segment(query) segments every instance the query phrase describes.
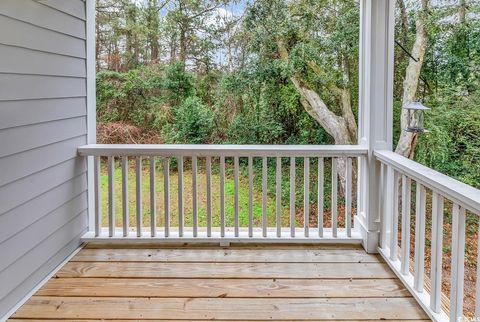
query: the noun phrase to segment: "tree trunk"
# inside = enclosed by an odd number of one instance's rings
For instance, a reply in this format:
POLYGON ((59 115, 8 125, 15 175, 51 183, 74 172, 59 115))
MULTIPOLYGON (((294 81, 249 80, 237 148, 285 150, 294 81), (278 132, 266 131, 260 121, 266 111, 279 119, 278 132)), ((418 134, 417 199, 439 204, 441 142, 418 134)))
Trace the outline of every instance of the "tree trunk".
MULTIPOLYGON (((416 38, 411 53, 415 59, 410 58, 408 66, 406 70, 403 89, 402 106, 404 106, 414 101, 416 98, 422 66, 424 61, 427 43, 427 35, 425 23, 426 16, 427 14, 428 0, 422 0, 422 9, 417 13, 416 24, 416 38)), ((412 159, 414 155, 418 134, 405 131, 409 121, 410 113, 408 110, 402 109, 401 118, 401 134, 396 149, 397 153, 405 157, 412 159)))
POLYGON ((459 3, 459 10, 458 12, 459 16, 459 20, 460 24, 464 25, 466 22, 467 5, 466 0, 460 0, 459 3))
MULTIPOLYGON (((338 116, 329 109, 318 93, 311 89, 301 80, 299 76, 294 75, 290 79, 299 93, 301 97, 300 101, 307 113, 319 123, 333 138, 336 145, 349 145, 356 142, 356 123, 351 108, 350 97, 347 90, 341 91, 341 98, 342 112, 343 116, 338 116), (355 130, 349 129, 349 126, 355 128, 355 130)), ((346 179, 346 158, 339 158, 337 164, 337 171, 339 176, 342 189, 344 191, 346 179)), ((280 39, 278 42, 279 54, 283 60, 288 60, 288 52, 280 39)), ((355 170, 353 170, 353 177, 356 178, 355 170)), ((310 67, 317 68, 315 66, 310 67)))

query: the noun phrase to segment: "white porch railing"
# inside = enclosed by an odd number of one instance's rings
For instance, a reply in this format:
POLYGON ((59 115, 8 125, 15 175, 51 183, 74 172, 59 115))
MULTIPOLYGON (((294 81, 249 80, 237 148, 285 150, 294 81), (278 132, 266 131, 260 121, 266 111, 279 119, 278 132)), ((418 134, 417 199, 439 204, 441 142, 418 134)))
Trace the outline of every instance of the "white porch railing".
POLYGON ((352 204, 356 190, 353 186, 356 182, 353 169, 354 159, 363 158, 367 152, 365 148, 358 146, 284 146, 238 145, 88 145, 78 148, 80 156, 94 156, 95 192, 95 210, 93 226, 83 239, 89 241, 102 239, 139 240, 159 239, 163 241, 206 241, 219 242, 241 241, 270 242, 274 241, 325 242, 361 242, 360 235, 353 226, 352 204), (267 208, 268 189, 267 185, 269 161, 275 165, 275 224, 269 226, 267 218, 273 210, 267 208), (289 204, 288 219, 282 212, 282 166, 289 159, 289 204), (133 200, 128 194, 129 162, 135 163, 135 224, 131 223, 128 204, 133 200), (148 163, 149 189, 149 220, 145 228, 142 189, 143 172, 141 167, 148 163), (101 157, 107 160, 108 185, 108 210, 106 214, 102 214, 101 157), (184 168, 186 164, 191 170, 191 213, 185 214, 185 175, 184 168), (241 160, 246 166, 248 189, 248 203, 241 206, 240 186, 241 160), (318 224, 312 228, 310 224, 310 187, 315 187, 318 193, 316 220, 318 224), (303 193, 303 227, 296 227, 296 193, 303 193), (170 189, 171 162, 175 158, 178 177, 176 184, 178 193, 173 197, 170 189), (262 217, 254 220, 254 189, 258 189, 262 197, 262 217), (163 196, 159 196, 156 188, 157 164, 160 160, 163 165, 163 196), (121 205, 116 204, 115 173, 116 166, 121 169, 121 205), (331 225, 326 226, 324 218, 324 199, 329 191, 331 202, 331 225), (205 192, 202 196, 206 204, 206 217, 202 224, 199 220, 199 189, 205 192), (233 201, 226 197, 225 185, 227 178, 234 181, 233 201), (296 167, 303 165, 303 187, 296 187, 296 167), (158 226, 157 199, 163 198, 163 214, 162 226, 158 226), (331 169, 331 189, 324 189, 326 165, 331 169), (248 207, 248 224, 242 225, 240 218, 240 207, 248 207), (205 166, 205 187, 200 187, 199 163, 205 166), (218 170, 219 187, 212 187, 212 167, 218 170), (226 207, 233 210, 233 225, 226 225, 226 207), (213 190, 219 193, 217 213, 213 211, 213 190), (344 225, 339 224, 339 204, 344 204, 344 225), (344 189, 340 189, 338 169, 344 169, 344 189), (177 207, 175 222, 173 227, 171 205, 173 201, 177 207), (254 176, 261 178, 261 188, 255 188, 254 176), (121 218, 117 215, 116 207, 122 207, 121 218), (261 166, 254 167, 254 162, 261 159, 261 166), (187 227, 185 220, 187 215, 192 224, 187 227), (311 162, 317 164, 317 169, 310 169, 311 162), (214 216, 219 226, 212 225, 214 216), (233 174, 233 178, 229 178, 228 168, 233 174), (317 180, 311 182, 312 176, 317 180), (338 161, 342 166, 337 166, 338 161))
MULTIPOLYGON (((379 251, 432 318, 437 321, 463 321, 464 313, 464 284, 465 256, 466 246, 471 249, 477 245, 465 245, 466 215, 475 216, 480 215, 480 191, 474 188, 403 157, 390 151, 376 151, 375 155, 382 168, 380 195, 382 222, 380 247, 379 251), (429 218, 431 218, 431 239, 430 249, 431 267, 429 271, 425 270, 426 227, 429 218), (442 275, 443 270, 444 246, 451 247, 451 267, 450 278, 442 275), (443 234, 444 222, 450 224, 444 216, 451 217, 452 236, 450 241, 443 234), (442 294, 442 285, 450 283, 450 294, 442 294), (415 207, 414 215, 415 227, 411 230, 411 208, 415 207), (411 235, 412 231, 414 235, 413 261, 411 257, 411 235), (431 199, 431 216, 425 209, 431 199), (411 199, 412 187, 415 191, 415 198, 411 199), (449 245, 444 245, 445 239, 449 245)), ((475 317, 480 318, 480 296, 479 261, 477 257, 476 307, 475 317)))

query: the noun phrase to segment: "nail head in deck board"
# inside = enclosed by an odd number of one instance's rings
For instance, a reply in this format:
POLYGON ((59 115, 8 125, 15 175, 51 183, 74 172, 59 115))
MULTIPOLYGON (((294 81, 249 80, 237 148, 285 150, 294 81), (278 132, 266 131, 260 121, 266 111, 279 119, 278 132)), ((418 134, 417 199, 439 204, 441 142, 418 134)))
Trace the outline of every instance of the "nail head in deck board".
POLYGON ((198 320, 221 319, 243 319, 247 320, 258 319, 284 320, 295 319, 307 320, 336 319, 350 319, 353 315, 358 319, 423 319, 427 317, 413 298, 393 298, 385 299, 381 298, 359 299, 355 298, 341 299, 336 298, 324 299, 257 299, 205 298, 190 299, 168 298, 106 298, 52 297, 34 296, 19 310, 15 313, 13 317, 24 318, 98 318, 109 319, 121 317, 131 319, 193 319, 198 320))
POLYGON ((39 296, 88 297, 179 297, 196 298, 205 297, 254 298, 327 298, 336 297, 340 298, 367 297, 387 298, 396 297, 411 297, 411 295, 398 279, 333 279, 329 280, 323 279, 314 280, 310 279, 136 279, 114 278, 57 278, 51 280, 35 294, 39 296))
POLYGON ((163 278, 341 278, 347 276, 351 278, 394 278, 395 276, 385 263, 202 263, 193 264, 189 263, 164 263, 142 262, 69 262, 57 273, 57 277, 94 277, 163 278))
POLYGON ((324 250, 307 250, 299 251, 296 249, 261 249, 257 250, 245 249, 140 249, 83 249, 71 260, 72 262, 81 261, 117 261, 121 262, 136 261, 161 262, 349 262, 353 263, 364 262, 380 262, 379 255, 368 254, 363 250, 359 249, 347 250, 336 249, 324 250))

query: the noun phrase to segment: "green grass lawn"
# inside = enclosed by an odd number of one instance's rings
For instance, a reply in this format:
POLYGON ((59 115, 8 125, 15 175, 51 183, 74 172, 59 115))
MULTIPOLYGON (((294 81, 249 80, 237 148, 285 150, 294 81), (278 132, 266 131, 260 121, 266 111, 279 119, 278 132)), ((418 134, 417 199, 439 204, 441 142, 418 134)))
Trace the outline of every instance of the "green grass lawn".
MULTIPOLYGON (((142 198, 143 212, 142 216, 143 226, 150 227, 150 178, 148 162, 144 162, 142 169, 142 198)), ((206 226, 206 208, 207 203, 206 190, 206 173, 200 165, 197 177, 198 195, 198 219, 200 228, 206 226)), ((239 194, 239 216, 240 226, 248 227, 248 202, 249 198, 248 177, 241 172, 239 194)), ((226 226, 232 227, 234 223, 234 185, 233 176, 227 170, 225 185, 225 218, 226 226)), ((170 226, 178 226, 178 174, 175 168, 170 170, 170 226)), ((130 227, 134 227, 136 222, 136 185, 134 164, 131 160, 129 165, 128 182, 128 199, 130 227)), ((185 168, 184 173, 184 217, 186 227, 192 226, 192 170, 185 168)), ((158 162, 156 174, 157 226, 161 228, 164 224, 164 185, 163 170, 158 162)), ((218 172, 212 171, 212 221, 214 227, 220 227, 220 178, 218 172)), ((116 227, 122 226, 122 176, 120 166, 116 163, 115 174, 115 203, 116 227)), ((103 226, 107 226, 108 198, 108 178, 106 164, 102 162, 101 177, 102 199, 103 226)), ((253 218, 255 227, 261 227, 262 221, 262 193, 260 185, 254 184, 253 218)), ((275 196, 269 193, 267 200, 267 221, 269 227, 275 227, 275 213, 276 209, 275 196)), ((282 225, 285 227, 289 226, 289 216, 288 197, 283 197, 282 208, 282 225)), ((269 191, 274 191, 275 183, 272 179, 268 184, 269 191)), ((288 192, 289 186, 283 188, 284 192, 288 192)), ((303 194, 303 188, 298 192, 303 194)))

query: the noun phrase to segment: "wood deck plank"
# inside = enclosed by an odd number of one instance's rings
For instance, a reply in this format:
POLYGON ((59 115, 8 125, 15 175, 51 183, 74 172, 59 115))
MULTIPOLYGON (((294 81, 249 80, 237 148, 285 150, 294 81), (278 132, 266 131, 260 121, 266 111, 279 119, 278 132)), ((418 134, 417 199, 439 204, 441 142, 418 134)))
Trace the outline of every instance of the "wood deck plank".
POLYGON ((330 249, 324 250, 308 249, 304 250, 294 249, 224 249, 215 248, 217 249, 83 249, 71 260, 72 262, 81 261, 136 261, 159 262, 301 262, 309 263, 312 262, 338 262, 353 263, 380 262, 380 258, 378 255, 368 254, 363 250, 359 249, 352 249, 347 252, 341 249, 330 249))
POLYGON ((13 316, 21 318, 65 318, 69 319, 82 318, 99 318, 112 319, 120 317, 128 319, 184 319, 207 320, 217 319, 270 320, 295 320, 351 319, 353 315, 357 319, 423 319, 427 317, 413 298, 388 298, 340 299, 336 298, 326 299, 264 299, 196 298, 191 299, 179 298, 108 298, 102 297, 90 298, 68 297, 52 297, 34 296, 13 316))
POLYGON ((378 279, 387 278, 395 278, 394 274, 385 263, 193 263, 176 263, 126 262, 69 262, 55 275, 59 277, 112 277, 135 278, 258 278, 374 278, 378 279))
POLYGON ((31 321, 57 322, 62 321, 115 321, 119 322, 144 321, 192 321, 213 320, 220 321, 344 321, 428 321, 427 316, 414 299, 379 256, 367 254, 355 245, 233 245, 229 249, 211 245, 129 245, 113 244, 109 245, 89 245, 81 251, 15 313, 11 320, 16 322, 31 321))
POLYGON ((334 279, 330 280, 320 279, 315 280, 307 279, 172 279, 135 279, 113 278, 59 278, 51 280, 35 294, 45 296, 67 296, 100 297, 118 296, 123 297, 189 297, 193 298, 204 297, 259 298, 289 298, 370 297, 411 297, 411 295, 398 279, 334 279))

